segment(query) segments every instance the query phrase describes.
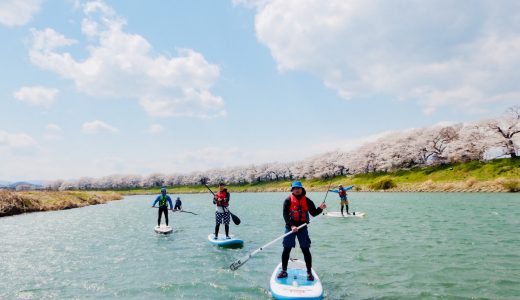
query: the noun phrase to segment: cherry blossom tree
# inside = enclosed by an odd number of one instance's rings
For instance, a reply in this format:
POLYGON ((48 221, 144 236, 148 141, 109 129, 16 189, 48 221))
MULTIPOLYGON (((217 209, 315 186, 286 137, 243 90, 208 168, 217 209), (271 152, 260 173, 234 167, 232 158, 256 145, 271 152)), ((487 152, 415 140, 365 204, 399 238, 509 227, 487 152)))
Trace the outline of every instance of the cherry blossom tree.
POLYGON ((515 137, 520 131, 520 105, 516 105, 508 109, 508 111, 504 114, 502 118, 494 119, 488 121, 488 126, 500 139, 498 145, 503 148, 505 154, 509 155, 512 158, 517 158, 518 156, 517 152, 519 148, 517 143, 515 137))

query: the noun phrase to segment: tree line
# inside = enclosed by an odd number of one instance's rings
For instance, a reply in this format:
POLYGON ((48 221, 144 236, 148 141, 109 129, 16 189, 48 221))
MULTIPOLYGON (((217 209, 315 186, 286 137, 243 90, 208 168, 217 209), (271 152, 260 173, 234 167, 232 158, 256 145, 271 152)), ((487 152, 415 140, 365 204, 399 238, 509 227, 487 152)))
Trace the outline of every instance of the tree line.
POLYGON ((57 180, 46 183, 45 188, 52 190, 100 190, 146 188, 182 185, 195 185, 203 183, 216 184, 221 181, 230 184, 241 184, 303 178, 327 178, 333 176, 342 176, 374 172, 384 172, 451 163, 488 160, 502 157, 518 158, 520 139, 520 105, 509 108, 505 113, 495 118, 481 120, 476 122, 434 126, 426 128, 413 129, 395 133, 390 133, 374 141, 368 142, 352 151, 334 151, 311 157, 301 161, 285 163, 278 162, 228 168, 222 168, 186 173, 163 174, 157 173, 146 176, 131 174, 120 174, 97 178, 85 177, 72 181, 57 180))

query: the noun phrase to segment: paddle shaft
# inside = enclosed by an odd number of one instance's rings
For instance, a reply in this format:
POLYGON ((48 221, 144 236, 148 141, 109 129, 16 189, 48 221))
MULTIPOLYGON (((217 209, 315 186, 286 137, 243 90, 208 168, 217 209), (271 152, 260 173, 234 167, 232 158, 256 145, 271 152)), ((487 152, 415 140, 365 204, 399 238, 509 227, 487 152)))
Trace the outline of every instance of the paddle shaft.
MULTIPOLYGON (((181 210, 169 209, 167 210, 171 210, 173 212, 183 212, 192 214, 197 215, 199 214, 197 214, 189 211, 181 210)), ((153 208, 158 208, 160 207, 154 206, 150 207, 153 208)))
POLYGON ((184 210, 180 210, 170 209, 171 210, 174 212, 180 212, 189 213, 195 215, 199 215, 193 212, 184 210))
MULTIPOLYGON (((278 241, 294 233, 294 232, 290 231, 266 244, 250 253, 250 254, 234 262, 230 265, 230 269, 233 271, 237 270, 240 267, 244 264, 252 257, 278 241)), ((308 225, 309 224, 305 223, 297 227, 299 229, 298 230, 308 225)))
MULTIPOLYGON (((270 246, 281 239, 282 239, 294 233, 292 230, 288 232, 272 241, 266 244, 252 252, 250 256, 252 256, 256 254, 261 251, 270 246)), ((308 223, 305 223, 297 227, 298 230, 308 225, 308 223)))
POLYGON ((328 195, 332 182, 332 181, 334 177, 331 177, 330 181, 329 182, 328 188, 327 189, 326 194, 323 201, 325 204, 326 200, 326 199, 328 195))
POLYGON ((215 193, 205 184, 204 185, 213 195, 214 196, 216 197, 215 193))

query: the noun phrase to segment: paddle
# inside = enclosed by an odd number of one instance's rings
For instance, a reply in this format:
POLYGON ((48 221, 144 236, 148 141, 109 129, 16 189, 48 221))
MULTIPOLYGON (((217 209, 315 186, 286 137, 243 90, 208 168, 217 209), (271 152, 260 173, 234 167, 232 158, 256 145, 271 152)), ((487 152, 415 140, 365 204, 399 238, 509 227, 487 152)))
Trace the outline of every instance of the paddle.
MULTIPOLYGON (((237 260, 230 265, 230 269, 233 271, 237 270, 239 268, 247 262, 248 260, 261 251, 270 246, 281 239, 282 239, 294 233, 293 231, 290 231, 280 236, 272 241, 259 248, 245 256, 237 260)), ((297 227, 298 230, 308 225, 310 223, 305 223, 297 227)), ((323 202, 325 202, 327 194, 324 199, 323 202)), ((319 216, 319 215, 315 217, 314 216, 313 220, 319 216)), ((330 189, 330 185, 329 183, 329 187, 330 189)))
MULTIPOLYGON (((329 182, 329 183, 326 194, 323 201, 325 204, 326 200, 326 199, 328 195, 334 176, 332 176, 329 182)), ((325 215, 326 213, 324 212, 321 214, 325 215)))
MULTIPOLYGON (((195 215, 199 215, 198 214, 191 212, 183 210, 169 209, 167 209, 173 212, 183 212, 190 213, 195 215)), ((158 208, 160 207, 154 206, 150 207, 153 208, 158 208)))
POLYGON ((189 213, 194 215, 198 215, 198 214, 193 212, 184 210, 180 210, 170 209, 171 210, 174 212, 180 212, 189 213))
MULTIPOLYGON (((233 271, 237 270, 237 269, 243 265, 252 257, 261 251, 270 246, 281 239, 286 238, 284 237, 288 236, 294 232, 290 231, 285 234, 281 236, 266 244, 245 256, 237 260, 230 265, 230 269, 233 271)), ((308 223, 305 223, 297 227, 298 230, 308 225, 308 223)))
MULTIPOLYGON (((240 218, 234 214, 227 208, 223 208, 225 212, 227 209, 228 214, 229 212, 231 216, 234 224, 237 225, 239 225, 241 222, 240 218)), ((214 197, 216 197, 215 193, 204 183, 204 186, 212 193, 214 197)))

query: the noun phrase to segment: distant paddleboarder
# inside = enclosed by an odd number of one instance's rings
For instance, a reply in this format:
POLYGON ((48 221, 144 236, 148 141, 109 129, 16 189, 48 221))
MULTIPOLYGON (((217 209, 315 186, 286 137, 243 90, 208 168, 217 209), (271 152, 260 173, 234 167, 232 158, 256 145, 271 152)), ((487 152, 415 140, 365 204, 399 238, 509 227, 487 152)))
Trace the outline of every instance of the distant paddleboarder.
POLYGON ((216 209, 215 216, 216 222, 214 239, 218 239, 218 236, 220 224, 225 224, 225 229, 226 239, 230 239, 229 234, 229 230, 230 214, 227 208, 229 207, 230 194, 225 187, 225 185, 222 181, 219 185, 219 191, 215 194, 213 203, 216 204, 216 209))
POLYGON ((345 205, 347 215, 350 215, 349 211, 349 207, 348 196, 346 192, 352 188, 352 186, 345 188, 341 185, 340 186, 339 184, 338 189, 330 190, 328 191, 338 193, 340 198, 341 212, 342 217, 343 215, 343 211, 345 205))
POLYGON ((182 210, 182 203, 179 196, 178 198, 177 196, 174 208, 174 210, 182 210))
POLYGON ((159 203, 158 216, 158 226, 160 226, 162 214, 163 212, 165 216, 166 225, 167 227, 169 222, 168 217, 168 203, 170 207, 170 209, 173 209, 172 201, 169 195, 167 195, 166 187, 162 187, 164 188, 161 188, 161 195, 157 196, 152 206, 153 207, 155 207, 157 203, 159 203))
POLYGON ((291 250, 296 245, 295 240, 297 238, 304 257, 307 270, 307 278, 309 281, 313 281, 314 277, 312 273, 312 257, 310 251, 311 241, 308 232, 307 226, 304 227, 298 230, 298 226, 309 222, 309 215, 316 216, 320 214, 327 205, 323 202, 317 209, 312 200, 306 197, 306 192, 300 181, 294 181, 291 186, 291 195, 285 199, 283 206, 283 216, 286 224, 285 231, 286 233, 291 231, 294 233, 285 237, 283 241, 282 266, 282 269, 276 278, 283 278, 288 277, 287 268, 291 250))

